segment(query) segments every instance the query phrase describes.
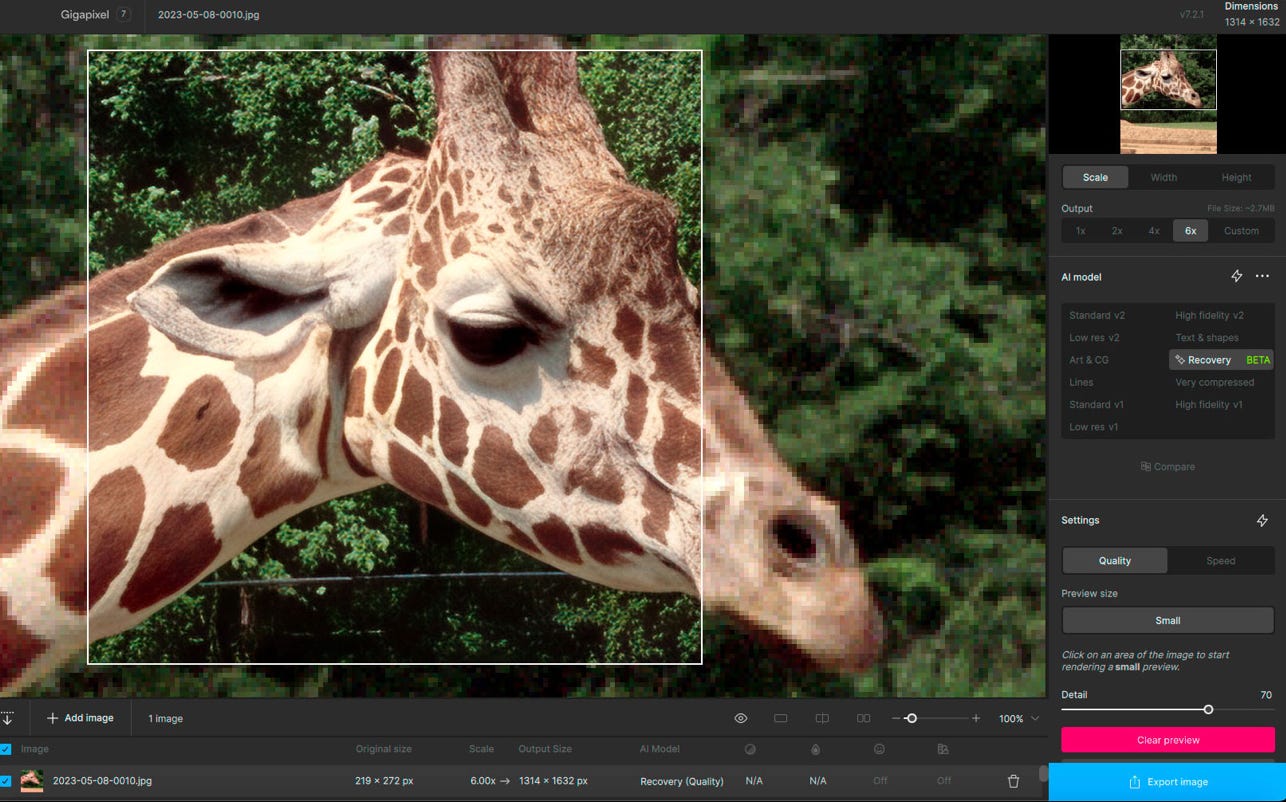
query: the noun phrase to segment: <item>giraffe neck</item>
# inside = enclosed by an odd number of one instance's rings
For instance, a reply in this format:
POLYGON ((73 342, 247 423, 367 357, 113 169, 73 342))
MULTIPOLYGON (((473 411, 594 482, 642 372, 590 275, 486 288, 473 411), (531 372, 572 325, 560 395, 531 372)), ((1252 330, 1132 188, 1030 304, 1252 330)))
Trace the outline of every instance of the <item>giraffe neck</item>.
POLYGON ((0 406, 0 468, 9 476, 24 476, 3 503, 4 535, 0 537, 0 651, 6 651, 0 687, 34 676, 84 646, 86 632, 95 640, 130 628, 240 552, 279 523, 304 508, 381 483, 346 451, 335 399, 344 399, 347 355, 364 334, 317 330, 290 359, 241 363, 185 352, 133 312, 119 312, 92 324, 87 337, 73 328, 11 370, 0 406), (86 520, 88 524, 88 577, 86 573, 86 520))
MULTIPOLYGON (((230 259, 274 259, 273 243, 285 254, 318 241, 332 254, 371 251, 371 232, 392 252, 405 247, 404 189, 418 175, 418 163, 395 153, 373 162, 331 193, 186 235, 130 263, 0 322, 0 393, 0 471, 18 477, 0 503, 0 693, 41 675, 84 646, 87 630, 93 640, 131 627, 294 513, 318 503, 381 483, 350 451, 342 438, 342 414, 351 362, 372 334, 371 327, 314 326, 289 349, 266 356, 240 359, 211 354, 169 336, 131 309, 126 299, 196 253, 192 276, 171 278, 169 288, 200 294, 203 265, 217 252, 230 259)), ((299 307, 296 300, 269 292, 286 311, 299 307)), ((245 288, 224 276, 213 291, 245 288)), ((241 308, 262 311, 263 298, 251 298, 241 308)))

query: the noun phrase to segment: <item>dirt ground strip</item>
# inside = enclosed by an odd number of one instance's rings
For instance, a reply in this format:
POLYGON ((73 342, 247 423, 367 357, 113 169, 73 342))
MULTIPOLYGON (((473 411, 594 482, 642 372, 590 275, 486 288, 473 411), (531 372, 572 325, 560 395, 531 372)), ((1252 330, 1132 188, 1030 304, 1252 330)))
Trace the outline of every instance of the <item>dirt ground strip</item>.
POLYGON ((1162 154, 1181 153, 1212 154, 1217 152, 1217 131, 1212 129, 1196 129, 1172 128, 1133 124, 1124 120, 1120 120, 1120 137, 1121 153, 1162 154))

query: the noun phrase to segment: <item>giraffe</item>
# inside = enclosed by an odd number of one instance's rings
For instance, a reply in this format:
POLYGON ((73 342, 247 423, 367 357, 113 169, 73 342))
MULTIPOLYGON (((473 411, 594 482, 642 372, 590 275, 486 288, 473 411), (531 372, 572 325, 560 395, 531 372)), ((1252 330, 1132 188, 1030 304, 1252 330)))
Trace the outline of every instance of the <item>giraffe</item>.
POLYGON ((851 540, 833 504, 806 490, 776 455, 742 395, 700 341, 698 293, 676 265, 674 211, 666 199, 629 184, 580 88, 574 53, 434 52, 429 62, 440 119, 427 159, 389 153, 360 170, 335 191, 187 234, 0 324, 0 471, 12 478, 0 508, 0 690, 13 694, 92 640, 133 627, 293 514, 330 499, 386 482, 553 566, 598 583, 627 590, 688 593, 770 641, 829 670, 854 670, 869 661, 880 639, 880 624, 851 540))
POLYGON ((1157 92, 1185 103, 1198 109, 1202 108, 1202 100, 1189 82, 1183 67, 1172 50, 1164 49, 1159 52, 1159 57, 1148 65, 1128 71, 1121 76, 1121 107, 1126 108, 1135 104, 1151 93, 1157 92))

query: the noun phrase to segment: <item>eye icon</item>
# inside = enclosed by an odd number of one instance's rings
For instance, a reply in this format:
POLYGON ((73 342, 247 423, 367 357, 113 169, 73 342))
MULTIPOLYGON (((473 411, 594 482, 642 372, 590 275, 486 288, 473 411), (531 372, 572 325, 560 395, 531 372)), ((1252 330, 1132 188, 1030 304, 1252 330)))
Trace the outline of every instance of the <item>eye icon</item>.
POLYGON ((743 712, 739 712, 734 715, 733 719, 735 723, 740 724, 746 724, 749 720, 749 716, 743 712))

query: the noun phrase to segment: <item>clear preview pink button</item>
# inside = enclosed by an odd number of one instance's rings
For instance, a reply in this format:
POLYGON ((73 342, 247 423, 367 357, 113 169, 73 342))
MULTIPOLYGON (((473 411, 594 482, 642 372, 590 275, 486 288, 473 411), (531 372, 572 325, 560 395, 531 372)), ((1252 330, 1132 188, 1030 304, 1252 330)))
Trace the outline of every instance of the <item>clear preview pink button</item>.
POLYGON ((1275 727, 1218 727, 1152 726, 1148 727, 1065 727, 1061 729, 1061 748, 1063 753, 1270 753, 1275 751, 1275 727))

